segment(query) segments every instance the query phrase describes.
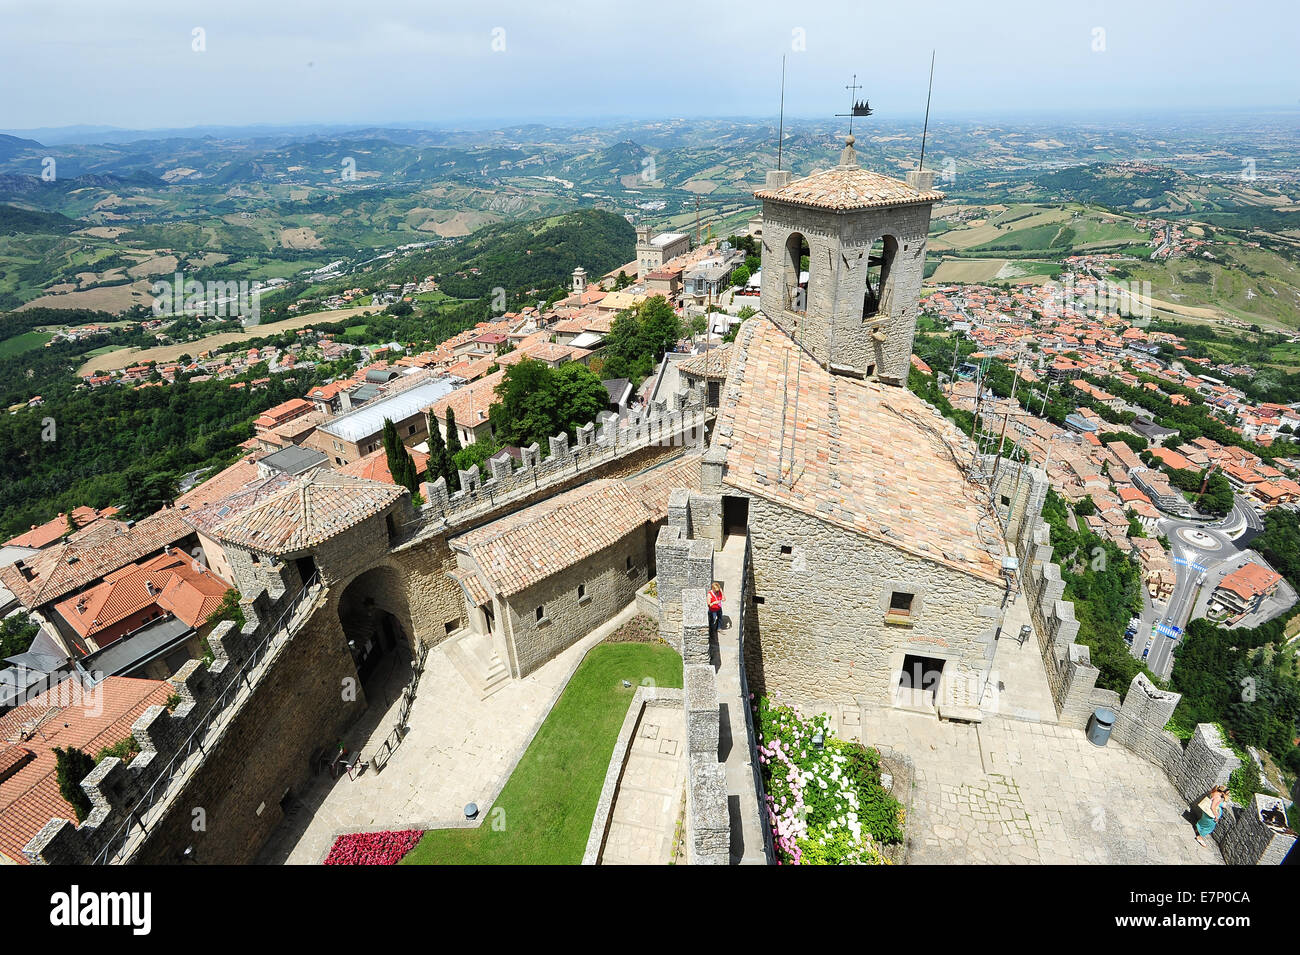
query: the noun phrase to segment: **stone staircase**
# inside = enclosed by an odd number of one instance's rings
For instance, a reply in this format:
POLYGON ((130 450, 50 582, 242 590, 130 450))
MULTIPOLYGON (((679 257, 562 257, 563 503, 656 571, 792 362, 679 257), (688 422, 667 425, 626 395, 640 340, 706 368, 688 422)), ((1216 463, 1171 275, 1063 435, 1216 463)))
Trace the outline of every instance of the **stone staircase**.
POLYGON ((451 635, 444 645, 446 654, 473 691, 478 694, 480 700, 486 700, 510 682, 509 669, 489 637, 466 630, 451 635))

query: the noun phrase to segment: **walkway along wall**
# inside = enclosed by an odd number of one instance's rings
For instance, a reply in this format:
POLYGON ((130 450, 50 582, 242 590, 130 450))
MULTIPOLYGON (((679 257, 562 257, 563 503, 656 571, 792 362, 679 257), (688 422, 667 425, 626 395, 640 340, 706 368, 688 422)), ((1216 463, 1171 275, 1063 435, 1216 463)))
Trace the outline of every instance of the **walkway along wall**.
MULTIPOLYGON (((1117 714, 1110 742, 1124 746, 1161 768, 1184 800, 1194 804, 1215 785, 1224 785, 1241 763, 1214 724, 1199 724, 1186 745, 1165 728, 1182 695, 1156 688, 1144 674, 1135 675, 1122 701, 1116 692, 1095 686, 1100 671, 1091 664, 1088 647, 1075 642, 1079 629, 1072 603, 1064 598, 1065 585, 1058 566, 1053 563, 1049 528, 1040 516, 1048 485, 1046 473, 1033 466, 985 457, 984 468, 1007 539, 1014 546, 1060 724, 1082 729, 1096 708, 1107 707, 1117 714)), ((1243 807, 1231 804, 1213 834, 1229 864, 1277 864, 1296 837, 1273 831, 1262 821, 1257 806, 1243 807)))

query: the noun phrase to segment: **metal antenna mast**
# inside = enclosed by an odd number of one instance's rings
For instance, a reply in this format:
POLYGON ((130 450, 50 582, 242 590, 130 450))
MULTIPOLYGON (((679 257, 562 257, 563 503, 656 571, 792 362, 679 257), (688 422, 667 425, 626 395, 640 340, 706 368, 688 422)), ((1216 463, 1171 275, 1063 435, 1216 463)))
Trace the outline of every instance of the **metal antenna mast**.
POLYGON ((780 103, 778 141, 778 156, 777 169, 782 170, 783 125, 783 108, 784 98, 785 64, 786 58, 783 54, 782 60, 780 103))
POLYGON ((926 108, 920 159, 918 170, 923 170, 926 142, 928 131, 928 117, 930 109, 933 81, 933 75, 935 56, 935 51, 932 49, 932 59, 930 69, 929 85, 927 93, 927 104, 926 108))

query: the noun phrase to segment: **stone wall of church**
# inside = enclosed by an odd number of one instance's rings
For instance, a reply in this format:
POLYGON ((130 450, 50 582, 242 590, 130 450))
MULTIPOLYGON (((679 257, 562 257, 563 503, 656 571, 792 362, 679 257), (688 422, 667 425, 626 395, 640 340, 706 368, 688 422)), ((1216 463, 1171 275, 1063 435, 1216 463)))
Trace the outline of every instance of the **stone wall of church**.
POLYGON ((944 659, 943 684, 972 691, 975 700, 991 663, 1002 592, 999 585, 912 555, 757 497, 750 497, 749 526, 757 620, 754 637, 746 636, 746 665, 752 689, 758 694, 780 690, 783 701, 853 701, 860 696, 877 703, 892 705, 905 654, 944 659), (912 626, 885 624, 885 616, 893 590, 913 594, 912 626))
POLYGON ((763 207, 763 281, 760 300, 761 310, 824 364, 848 366, 895 385, 906 382, 915 330, 931 207, 921 204, 838 213, 765 200, 763 207), (871 248, 882 236, 891 236, 898 242, 879 314, 863 320, 863 303, 871 248), (809 277, 805 315, 796 315, 786 304, 786 241, 795 232, 802 234, 809 244, 809 277), (883 342, 872 337, 874 328, 883 333, 883 342))

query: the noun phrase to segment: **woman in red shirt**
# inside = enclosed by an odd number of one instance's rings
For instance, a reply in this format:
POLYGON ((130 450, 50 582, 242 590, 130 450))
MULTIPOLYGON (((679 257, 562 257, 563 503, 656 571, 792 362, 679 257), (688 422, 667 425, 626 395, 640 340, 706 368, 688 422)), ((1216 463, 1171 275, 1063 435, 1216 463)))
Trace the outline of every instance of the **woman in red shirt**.
POLYGON ((714 581, 708 593, 708 615, 710 638, 716 637, 721 624, 723 600, 723 589, 720 581, 714 581))

